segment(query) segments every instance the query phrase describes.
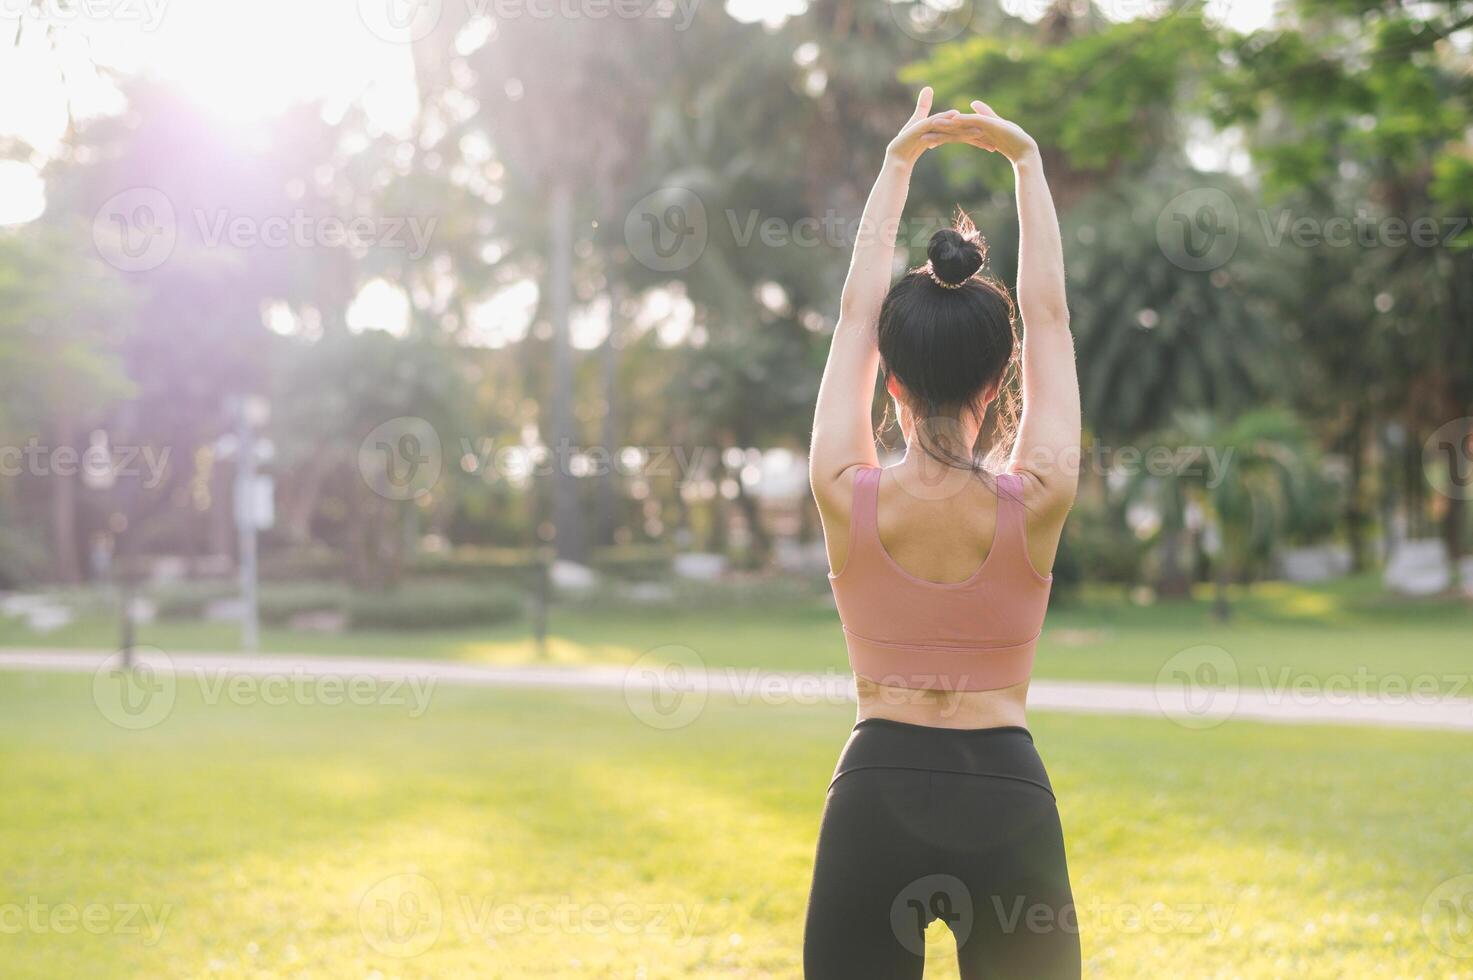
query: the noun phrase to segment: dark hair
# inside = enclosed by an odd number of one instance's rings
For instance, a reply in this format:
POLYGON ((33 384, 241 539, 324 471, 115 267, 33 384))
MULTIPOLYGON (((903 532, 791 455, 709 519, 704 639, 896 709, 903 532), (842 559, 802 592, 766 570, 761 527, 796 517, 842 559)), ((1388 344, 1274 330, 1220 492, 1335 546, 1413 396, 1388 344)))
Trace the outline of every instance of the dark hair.
POLYGON ((1009 290, 997 280, 979 274, 986 257, 986 244, 965 214, 959 212, 954 227, 938 230, 930 239, 927 264, 912 270, 888 290, 878 320, 878 346, 886 379, 894 375, 910 395, 907 407, 916 417, 916 439, 920 448, 937 460, 980 472, 977 447, 959 445, 945 430, 944 419, 969 413, 981 423, 982 437, 996 463, 1010 451, 1018 413, 1016 362, 1019 345, 1015 330, 1015 307, 1009 290), (987 406, 979 405, 982 396, 996 385, 997 395, 987 406))

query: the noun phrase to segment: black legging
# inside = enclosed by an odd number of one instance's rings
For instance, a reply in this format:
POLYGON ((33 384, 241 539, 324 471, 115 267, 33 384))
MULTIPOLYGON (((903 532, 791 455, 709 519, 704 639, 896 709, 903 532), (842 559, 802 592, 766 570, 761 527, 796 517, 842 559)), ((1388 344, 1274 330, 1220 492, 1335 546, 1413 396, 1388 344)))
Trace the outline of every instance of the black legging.
POLYGON ((1081 969, 1078 926, 1069 883, 1061 826, 1049 780, 1027 729, 1013 727, 953 731, 870 718, 857 724, 842 754, 824 808, 804 939, 805 977, 809 980, 901 980, 923 976, 925 925, 940 917, 956 937, 962 980, 1079 978, 1081 969))

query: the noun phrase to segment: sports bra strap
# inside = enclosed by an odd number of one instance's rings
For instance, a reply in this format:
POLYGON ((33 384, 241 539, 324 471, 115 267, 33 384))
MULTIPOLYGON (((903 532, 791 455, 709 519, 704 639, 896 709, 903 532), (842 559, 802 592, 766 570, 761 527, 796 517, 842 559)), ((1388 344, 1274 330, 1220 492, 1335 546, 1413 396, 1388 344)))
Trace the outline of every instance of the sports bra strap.
POLYGON ((1027 552, 1026 508, 1023 502, 1023 480, 1016 473, 1002 473, 996 475, 998 510, 994 547, 1000 546, 1026 557, 1027 552))
MULTIPOLYGON (((1031 568, 1027 556, 1026 507, 1023 502, 1023 480, 1017 474, 1001 473, 994 476, 997 498, 997 520, 992 548, 998 553, 997 565, 1014 565, 1021 560, 1026 568, 1031 568)), ((864 467, 855 472, 850 523, 850 547, 847 562, 854 562, 856 558, 865 564, 884 553, 878 530, 878 494, 882 467, 864 467)))
POLYGON ((881 467, 863 467, 855 473, 850 523, 851 529, 851 544, 878 537, 877 522, 878 491, 881 467))

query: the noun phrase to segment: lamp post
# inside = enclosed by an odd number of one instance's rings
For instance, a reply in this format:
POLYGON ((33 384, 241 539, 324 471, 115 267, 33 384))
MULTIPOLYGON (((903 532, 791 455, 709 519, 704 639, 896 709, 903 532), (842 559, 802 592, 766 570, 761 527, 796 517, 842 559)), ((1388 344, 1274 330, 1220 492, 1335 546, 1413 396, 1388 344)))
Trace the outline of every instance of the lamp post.
POLYGON ((241 640, 244 651, 253 652, 259 649, 258 557, 257 544, 258 531, 270 528, 274 522, 274 482, 271 477, 257 474, 258 464, 269 461, 275 453, 270 441, 256 435, 269 419, 269 403, 260 396, 232 397, 226 405, 236 424, 234 435, 223 437, 216 445, 221 458, 235 457, 234 514, 238 543, 238 565, 241 603, 241 640))

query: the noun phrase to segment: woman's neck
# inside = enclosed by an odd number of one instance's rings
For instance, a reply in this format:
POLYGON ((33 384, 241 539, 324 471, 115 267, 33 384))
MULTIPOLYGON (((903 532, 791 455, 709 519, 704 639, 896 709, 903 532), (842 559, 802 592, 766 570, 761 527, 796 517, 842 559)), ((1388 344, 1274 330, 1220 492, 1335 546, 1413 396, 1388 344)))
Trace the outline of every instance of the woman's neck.
POLYGON ((975 476, 975 469, 962 465, 962 461, 971 460, 978 432, 959 427, 955 439, 949 439, 939 451, 931 451, 919 444, 912 433, 906 444, 906 452, 902 459, 892 470, 893 476, 905 491, 913 496, 929 499, 936 499, 953 495, 969 484, 975 476))

